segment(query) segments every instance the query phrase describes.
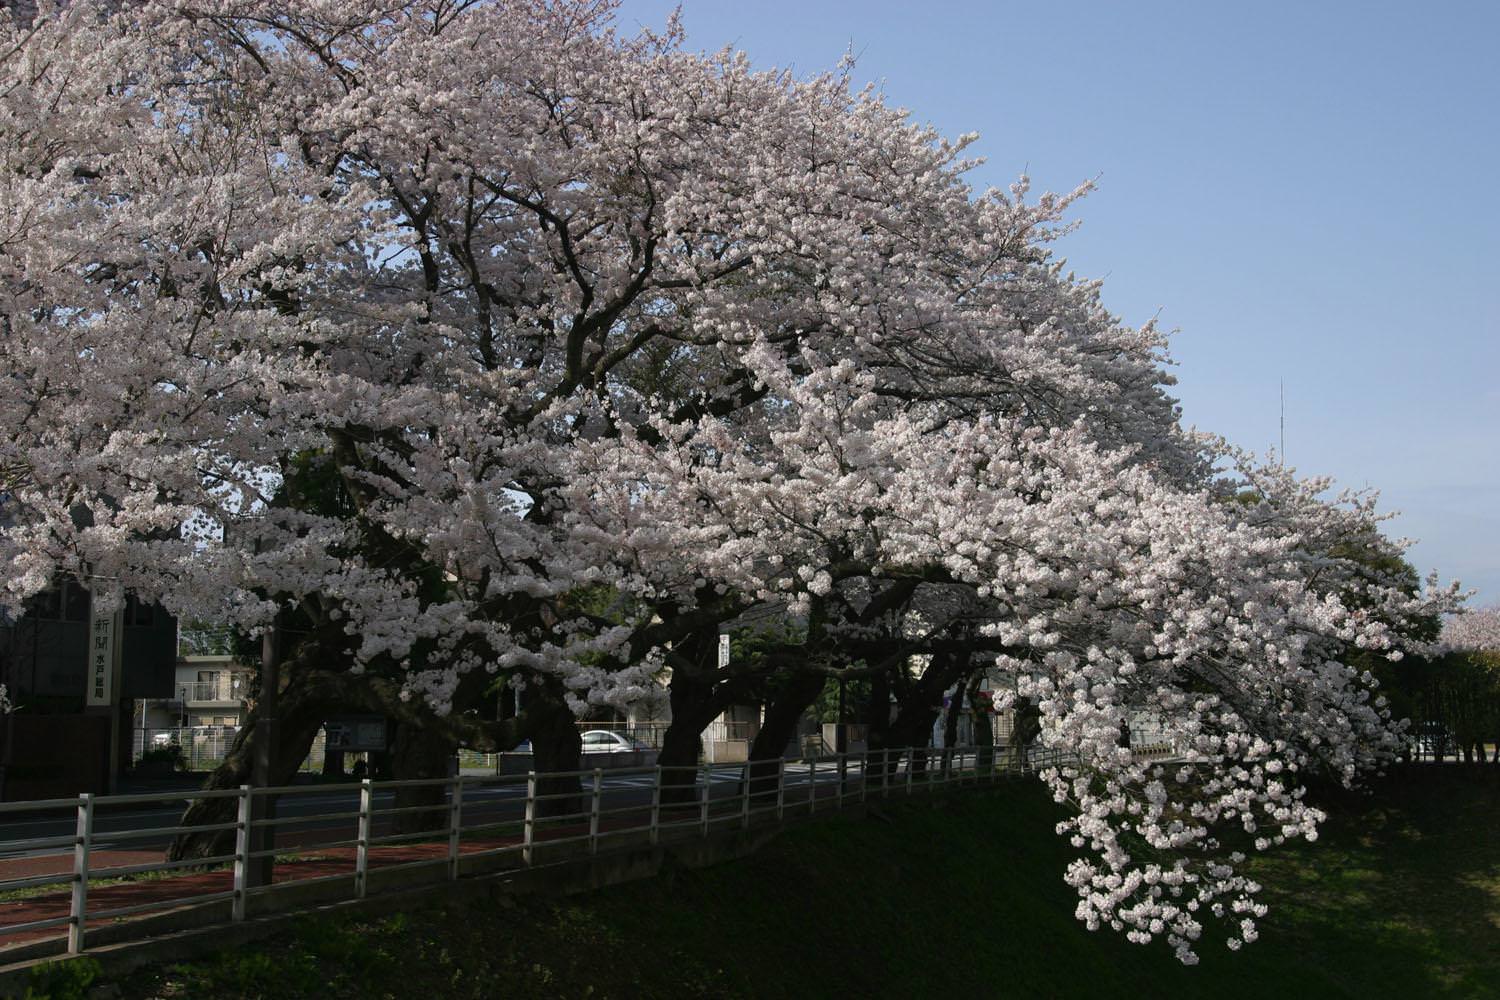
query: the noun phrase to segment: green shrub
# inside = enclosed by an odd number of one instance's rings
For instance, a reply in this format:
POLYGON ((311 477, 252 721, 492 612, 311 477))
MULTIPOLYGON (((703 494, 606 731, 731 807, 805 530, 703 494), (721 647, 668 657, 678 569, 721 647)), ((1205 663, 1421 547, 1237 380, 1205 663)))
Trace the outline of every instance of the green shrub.
POLYGON ((102 970, 101 964, 90 958, 84 957, 43 963, 32 970, 23 1000, 85 1000, 87 990, 96 981, 102 970))

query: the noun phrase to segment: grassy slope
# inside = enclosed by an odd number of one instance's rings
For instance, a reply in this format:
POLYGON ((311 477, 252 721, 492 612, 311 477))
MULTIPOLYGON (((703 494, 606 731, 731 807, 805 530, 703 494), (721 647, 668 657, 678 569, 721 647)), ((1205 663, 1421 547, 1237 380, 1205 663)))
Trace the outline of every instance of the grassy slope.
POLYGON ((1259 860, 1257 869, 1274 905, 1258 943, 1237 954, 1207 945, 1201 967, 1181 968, 1162 945, 1135 947, 1108 933, 1089 934, 1072 919, 1072 894, 1059 880, 1071 848, 1050 832, 1056 809, 1032 786, 886 810, 884 820, 829 819, 788 833, 747 862, 665 877, 563 901, 525 900, 426 910, 390 920, 307 923, 295 934, 191 966, 143 971, 122 984, 124 997, 518 997, 851 996, 906 997, 1500 997, 1500 786, 1494 773, 1475 776, 1427 768, 1420 779, 1387 783, 1373 798, 1342 801, 1319 844, 1259 860))

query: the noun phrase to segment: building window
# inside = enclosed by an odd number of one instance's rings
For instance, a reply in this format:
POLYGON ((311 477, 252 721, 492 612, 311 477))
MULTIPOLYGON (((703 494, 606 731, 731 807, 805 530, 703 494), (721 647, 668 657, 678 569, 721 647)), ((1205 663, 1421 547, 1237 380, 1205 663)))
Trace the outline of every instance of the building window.
POLYGON ((89 592, 75 580, 65 579, 60 586, 50 588, 32 599, 31 612, 37 619, 47 621, 88 622, 90 606, 89 592))

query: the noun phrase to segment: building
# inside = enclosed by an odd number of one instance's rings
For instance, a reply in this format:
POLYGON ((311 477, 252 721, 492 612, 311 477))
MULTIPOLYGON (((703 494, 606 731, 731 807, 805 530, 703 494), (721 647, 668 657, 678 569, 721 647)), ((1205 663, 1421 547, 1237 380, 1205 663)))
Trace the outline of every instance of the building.
POLYGON ((0 617, 0 684, 6 685, 14 711, 0 718, 0 799, 9 800, 70 796, 86 791, 109 792, 130 762, 131 720, 136 699, 171 698, 175 682, 176 620, 159 607, 127 597, 113 613, 95 615, 92 591, 76 579, 62 579, 52 588, 34 597, 21 617, 0 617))

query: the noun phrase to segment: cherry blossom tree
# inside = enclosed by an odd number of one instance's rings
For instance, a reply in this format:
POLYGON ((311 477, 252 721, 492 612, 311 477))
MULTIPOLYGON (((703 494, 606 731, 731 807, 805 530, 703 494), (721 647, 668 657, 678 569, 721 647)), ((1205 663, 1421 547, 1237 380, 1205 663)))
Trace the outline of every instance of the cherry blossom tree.
MULTIPOLYGON (((1186 961, 1209 924, 1234 945, 1254 939, 1258 888, 1237 871, 1244 853, 1317 832, 1302 776, 1312 770, 1352 783, 1400 748, 1390 719, 1349 650, 1400 654, 1402 623, 1454 606, 1453 588, 1415 593, 1368 555, 1402 551, 1380 535, 1372 496, 1324 497, 1327 481, 1305 480, 1179 428, 1162 334, 1121 325, 1051 251, 1078 196, 972 189, 964 150, 849 82, 848 68, 808 79, 752 70, 743 55, 686 53, 675 29, 622 38, 601 0, 389 3, 186 0, 122 6, 73 2, 0 18, 0 373, 0 484, 13 512, 0 534, 4 602, 14 607, 58 574, 109 576, 177 613, 271 635, 283 650, 282 722, 308 741, 330 706, 357 705, 398 717, 444 745, 507 746, 531 735, 542 767, 578 754, 572 712, 636 699, 671 662, 695 713, 718 695, 689 698, 690 665, 747 609, 774 604, 799 624, 764 662, 788 678, 773 714, 795 719, 832 675, 910 680, 909 656, 929 656, 911 708, 981 664, 1038 713, 1039 741, 1072 755, 1045 780, 1077 812, 1060 829, 1084 854, 1068 871, 1084 923, 1169 941, 1186 961), (1148 710, 1178 735, 1177 760, 1165 766, 1120 744, 1121 727, 1148 710), (528 689, 522 718, 491 721, 473 711, 503 678, 528 689)), ((773 725, 758 758, 779 754, 773 725)))
POLYGON ((1479 652, 1500 652, 1500 606, 1468 610, 1447 620, 1444 624, 1440 638, 1443 646, 1453 650, 1479 652))
POLYGON ((1422 695, 1429 720, 1452 734, 1455 745, 1452 750, 1467 762, 1486 762, 1487 744, 1493 744, 1489 760, 1500 765, 1500 607, 1467 610, 1444 621, 1438 645, 1439 654, 1424 666, 1422 695))

